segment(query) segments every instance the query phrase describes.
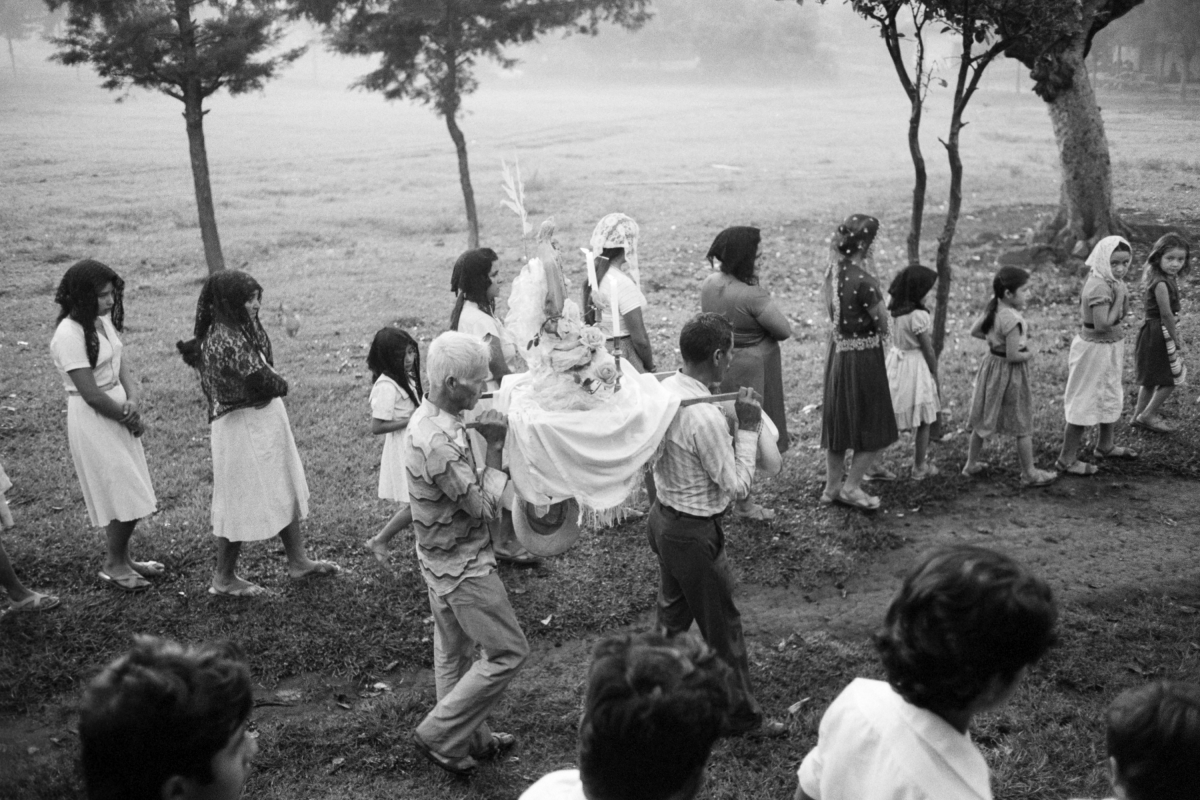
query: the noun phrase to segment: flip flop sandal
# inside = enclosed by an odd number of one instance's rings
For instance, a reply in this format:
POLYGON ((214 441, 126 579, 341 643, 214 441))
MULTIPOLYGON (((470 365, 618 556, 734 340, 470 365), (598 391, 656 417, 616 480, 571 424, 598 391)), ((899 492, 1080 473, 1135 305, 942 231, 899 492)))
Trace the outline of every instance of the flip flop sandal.
POLYGON ((1134 427, 1150 432, 1161 434, 1169 434, 1174 431, 1165 427, 1136 419, 1130 424, 1134 427))
POLYGON ((271 590, 256 584, 250 584, 247 586, 239 589, 231 590, 224 590, 212 585, 209 586, 207 591, 209 595, 225 597, 245 598, 263 596, 271 594, 271 590))
POLYGON ((1111 458, 1132 460, 1138 458, 1138 453, 1127 447, 1115 445, 1107 451, 1101 450, 1099 447, 1093 448, 1093 456, 1098 459, 1107 459, 1111 458))
POLYGON ((133 564, 133 569, 145 578, 160 577, 166 573, 166 566, 160 562, 154 561, 135 562, 133 564))
POLYGON ((9 608, 7 613, 29 613, 46 611, 60 606, 60 599, 55 596, 34 592, 30 596, 21 601, 12 603, 9 608))
POLYGON ((1020 481, 1022 488, 1035 488, 1048 486, 1054 482, 1058 477, 1057 473, 1048 471, 1035 470, 1035 477, 1031 478, 1023 475, 1020 481))
POLYGON ((877 468, 865 476, 865 480, 886 482, 898 480, 897 475, 893 472, 884 468, 877 468))
POLYGON ((110 575, 103 571, 99 571, 98 575, 100 579, 109 585, 122 591, 132 593, 141 592, 149 589, 152 585, 148 580, 138 574, 129 575, 118 578, 110 575))
POLYGON ((977 462, 972 466, 964 466, 960 474, 965 477, 976 477, 989 471, 991 467, 987 462, 977 462))
POLYGON ((1094 465, 1077 459, 1069 465, 1064 463, 1061 459, 1056 459, 1055 466, 1059 472, 1076 476, 1090 477, 1098 472, 1098 468, 1094 465))
POLYGON ((868 495, 864 492, 861 493, 861 497, 857 498, 850 496, 843 490, 838 493, 836 500, 837 503, 862 511, 875 511, 879 509, 881 504, 880 498, 868 495))

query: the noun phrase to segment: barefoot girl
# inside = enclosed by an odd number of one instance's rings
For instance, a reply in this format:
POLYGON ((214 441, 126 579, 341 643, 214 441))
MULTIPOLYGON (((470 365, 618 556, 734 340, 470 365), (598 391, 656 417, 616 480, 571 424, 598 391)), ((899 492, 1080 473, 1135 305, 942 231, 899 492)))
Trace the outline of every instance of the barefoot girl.
POLYGON ((199 371, 202 389, 208 402, 213 466, 212 525, 217 541, 217 567, 208 592, 214 595, 246 597, 264 594, 267 589, 237 576, 236 565, 242 542, 280 537, 285 550, 289 575, 293 578, 337 573, 337 565, 308 558, 298 524, 307 517, 309 490, 282 399, 287 393, 287 383, 274 368, 271 343, 258 318, 263 290, 256 280, 244 272, 228 270, 211 274, 200 292, 194 328, 195 338, 177 345, 186 363, 199 371))
POLYGON ((995 433, 1016 436, 1022 486, 1045 486, 1057 479, 1057 473, 1038 469, 1034 464, 1032 442, 1033 423, 1032 394, 1028 377, 1027 363, 1033 356, 1027 345, 1027 326, 1020 312, 1026 305, 1030 274, 1022 269, 1005 266, 998 271, 993 280, 994 297, 989 301, 985 312, 974 324, 970 335, 987 341, 990 352, 981 365, 976 377, 969 423, 972 430, 967 462, 962 471, 962 475, 975 476, 988 469, 988 465, 978 460, 985 439, 995 433))
POLYGON ((860 485, 881 451, 898 439, 882 343, 887 334, 887 314, 878 280, 867 270, 870 253, 879 225, 877 218, 856 214, 846 219, 838 228, 831 243, 833 248, 822 291, 832 326, 825 376, 821 444, 826 453, 827 481, 820 501, 827 504, 836 502, 866 511, 878 510, 880 499, 865 492, 860 485), (846 469, 846 450, 855 451, 846 469))
POLYGON ((367 364, 372 373, 374 383, 370 397, 372 434, 384 436, 378 487, 378 497, 399 503, 399 508, 379 533, 366 542, 366 546, 382 564, 387 563, 389 541, 402 529, 412 523, 402 437, 409 421, 424 395, 420 379, 419 345, 408 332, 394 327, 385 327, 376 333, 367 356, 367 364))
POLYGON ((893 346, 886 359, 892 402, 898 430, 914 430, 914 457, 912 476, 915 481, 938 474, 938 469, 927 458, 931 424, 936 421, 940 406, 937 378, 937 360, 931 337, 932 325, 931 316, 923 301, 936 282, 938 273, 923 265, 912 265, 899 272, 887 290, 891 298, 888 308, 894 320, 893 346))
POLYGON ((147 578, 163 574, 165 566, 155 561, 137 562, 130 555, 129 543, 138 520, 156 511, 156 502, 141 441, 143 426, 139 412, 139 387, 125 358, 118 331, 123 330, 123 281, 110 267, 88 258, 73 265, 62 278, 55 299, 61 309, 50 349, 68 395, 67 422, 69 448, 92 525, 106 528, 107 556, 98 577, 111 586, 126 591, 143 591, 151 586, 147 578))
POLYGON ((1072 341, 1069 359, 1069 375, 1064 395, 1064 412, 1066 421, 1063 444, 1056 465, 1057 469, 1068 474, 1085 476, 1094 474, 1098 467, 1078 459, 1079 446, 1086 428, 1099 424, 1099 441, 1093 452, 1096 457, 1137 458, 1135 451, 1114 443, 1114 427, 1123 410, 1124 332, 1122 322, 1128 311, 1128 294, 1123 279, 1132 259, 1132 250, 1128 241, 1118 236, 1108 236, 1097 243, 1087 261, 1090 271, 1080 297, 1081 330, 1072 341))
POLYGON ((1173 349, 1177 366, 1182 364, 1181 344, 1176 327, 1180 304, 1177 276, 1186 275, 1190 268, 1190 244, 1178 234, 1168 233, 1157 241, 1147 259, 1142 278, 1145 320, 1136 340, 1137 379, 1140 389, 1133 422, 1134 426, 1157 433, 1171 433, 1175 428, 1163 420, 1159 411, 1175 386, 1182 383, 1186 373, 1181 369, 1177 375, 1173 369, 1171 353, 1173 349))

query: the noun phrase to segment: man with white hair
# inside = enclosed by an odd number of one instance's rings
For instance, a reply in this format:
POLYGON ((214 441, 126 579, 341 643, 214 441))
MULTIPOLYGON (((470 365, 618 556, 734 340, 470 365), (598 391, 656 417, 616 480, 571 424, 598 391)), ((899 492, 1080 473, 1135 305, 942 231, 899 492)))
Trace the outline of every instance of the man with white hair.
POLYGON ((407 474, 420 569, 426 582, 434 626, 434 669, 438 703, 412 734, 417 748, 436 765, 454 774, 470 774, 480 759, 492 757, 516 743, 514 735, 490 731, 486 718, 528 655, 528 644, 497 572, 488 523, 499 517, 506 496, 511 497, 508 476, 500 469, 507 422, 500 412, 484 411, 473 423, 487 441, 486 465, 476 465, 461 414, 475 407, 490 377, 488 346, 477 336, 451 331, 439 335, 430 346, 427 357, 430 390, 408 424, 407 474))

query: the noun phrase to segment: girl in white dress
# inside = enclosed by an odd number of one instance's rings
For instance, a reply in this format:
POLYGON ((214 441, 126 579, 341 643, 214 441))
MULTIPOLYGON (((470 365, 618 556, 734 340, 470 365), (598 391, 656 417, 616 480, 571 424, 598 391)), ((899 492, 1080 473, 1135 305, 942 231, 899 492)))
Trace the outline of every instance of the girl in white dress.
POLYGON ((418 343, 410 334, 398 328, 386 327, 376 333, 367 356, 367 363, 374 380, 370 396, 372 434, 384 436, 378 485, 378 497, 399 503, 399 508, 380 532, 366 542, 366 546, 383 565, 387 562, 389 542, 398 532, 412 523, 403 440, 408 422, 423 398, 423 390, 420 379, 420 360, 418 343))
POLYGON ((583 287, 583 306, 586 323, 602 326, 611 351, 618 353, 640 372, 654 372, 654 360, 649 337, 645 326, 644 311, 648 303, 640 288, 640 274, 637 250, 639 227, 633 219, 623 213, 611 213, 600 219, 589 242, 594 261, 589 261, 587 279, 583 287), (617 304, 617 321, 612 322, 612 298, 615 293, 617 304))
POLYGON ((151 586, 147 578, 160 576, 166 569, 156 561, 137 562, 131 557, 129 543, 138 520, 156 511, 156 502, 140 437, 144 430, 139 411, 140 389, 124 356, 118 332, 123 329, 123 281, 113 270, 98 261, 87 259, 74 264, 63 277, 55 298, 61 309, 50 349, 68 395, 67 424, 69 447, 92 525, 105 528, 107 541, 106 560, 98 576, 107 584, 129 592, 143 591, 151 586))
POLYGON ((211 595, 246 597, 264 594, 268 590, 237 575, 236 566, 242 543, 281 537, 291 578, 338 573, 338 565, 308 558, 300 530, 300 521, 307 517, 309 490, 282 399, 287 393, 287 383, 274 367, 271 343, 259 320, 262 290, 256 279, 241 271, 225 270, 211 275, 203 286, 197 306, 194 339, 176 344, 187 364, 199 370, 202 389, 208 402, 213 466, 212 526, 217 540, 217 567, 208 590, 211 595))
POLYGON ((931 425, 936 421, 940 406, 937 378, 937 360, 932 341, 932 319, 923 302, 937 280, 936 271, 921 265, 912 265, 901 271, 894 279, 888 289, 891 300, 888 309, 895 321, 893 327, 893 346, 887 356, 886 362, 893 408, 898 430, 914 430, 914 456, 912 476, 915 481, 938 474, 938 469, 927 458, 931 425))
MULTIPOLYGON (((458 296, 451 316, 450 329, 480 337, 489 346, 491 379, 487 382, 487 391, 498 390, 503 376, 524 369, 524 365, 510 334, 495 316, 495 305, 502 283, 497 263, 498 255, 488 247, 464 252, 457 260, 453 269, 451 288, 458 296)), ((495 555, 498 560, 519 565, 535 565, 540 560, 517 541, 511 520, 511 512, 505 510, 500 521, 493 524, 492 535, 495 555)), ((476 462, 479 466, 485 462, 486 446, 484 439, 477 430, 469 430, 468 435, 476 462)), ((480 400, 473 410, 464 413, 464 419, 469 421, 493 406, 490 399, 480 400)))

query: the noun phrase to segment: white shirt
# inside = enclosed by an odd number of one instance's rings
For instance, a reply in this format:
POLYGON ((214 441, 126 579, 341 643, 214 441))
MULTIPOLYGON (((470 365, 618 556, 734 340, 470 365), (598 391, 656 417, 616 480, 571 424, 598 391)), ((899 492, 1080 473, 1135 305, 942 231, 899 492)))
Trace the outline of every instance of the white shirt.
POLYGON ((107 315, 97 318, 104 331, 97 331, 99 347, 95 368, 88 361, 84 329, 79 323, 69 317, 64 318, 58 325, 51 340, 50 349, 55 365, 61 376, 64 387, 68 392, 75 393, 76 388, 68 373, 73 370, 83 368, 92 369, 95 382, 98 387, 111 386, 119 380, 123 348, 115 328, 107 315))
POLYGON ((807 754, 798 771, 800 788, 813 800, 991 800, 990 777, 986 762, 967 734, 961 733, 938 715, 908 703, 885 682, 858 678, 851 682, 827 709, 820 724, 818 744, 807 754))
POLYGON ((613 323, 610 316, 612 283, 616 283, 619 318, 617 322, 618 336, 626 336, 630 334, 624 322, 624 315, 645 305, 645 297, 633 280, 616 267, 609 267, 604 276, 599 282, 598 288, 591 293, 592 301, 604 314, 607 318, 597 322, 607 338, 613 338, 613 323))
POLYGON ((544 776, 534 783, 520 796, 519 800, 586 800, 580 775, 578 769, 555 771, 544 776))

